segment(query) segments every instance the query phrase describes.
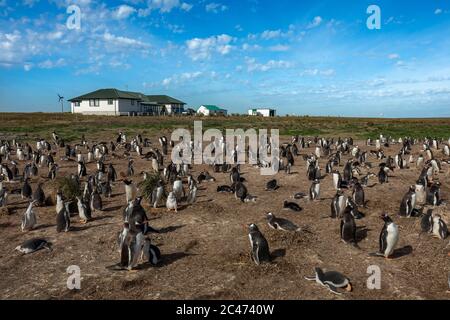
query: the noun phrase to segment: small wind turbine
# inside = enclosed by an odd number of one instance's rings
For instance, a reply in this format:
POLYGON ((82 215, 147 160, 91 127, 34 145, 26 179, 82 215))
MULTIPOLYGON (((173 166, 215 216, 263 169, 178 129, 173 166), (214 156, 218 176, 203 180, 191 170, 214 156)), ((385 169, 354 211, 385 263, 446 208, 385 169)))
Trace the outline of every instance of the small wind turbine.
POLYGON ((64 111, 64 97, 59 94, 57 94, 59 99, 59 101, 61 104, 62 114, 64 111))

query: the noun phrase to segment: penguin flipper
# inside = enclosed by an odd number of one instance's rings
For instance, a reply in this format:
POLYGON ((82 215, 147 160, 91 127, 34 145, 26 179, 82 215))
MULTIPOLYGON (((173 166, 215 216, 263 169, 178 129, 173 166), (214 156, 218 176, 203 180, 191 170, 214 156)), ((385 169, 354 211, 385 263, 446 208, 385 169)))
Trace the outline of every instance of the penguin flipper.
POLYGON ((327 283, 324 285, 327 286, 329 290, 333 293, 338 295, 342 295, 342 293, 338 292, 336 287, 334 285, 327 283))

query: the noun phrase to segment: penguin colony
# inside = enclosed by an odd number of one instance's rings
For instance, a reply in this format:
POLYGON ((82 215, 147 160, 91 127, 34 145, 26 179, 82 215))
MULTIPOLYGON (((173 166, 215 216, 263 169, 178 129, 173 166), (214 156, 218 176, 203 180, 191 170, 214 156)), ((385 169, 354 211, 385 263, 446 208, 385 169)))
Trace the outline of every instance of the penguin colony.
MULTIPOLYGON (((260 226, 263 220, 272 230, 291 233, 311 233, 308 228, 299 226, 285 217, 301 215, 303 210, 301 203, 330 201, 329 214, 322 218, 338 226, 341 241, 359 250, 367 251, 368 256, 395 259, 397 246, 400 238, 402 219, 418 219, 421 233, 443 240, 449 235, 447 225, 437 209, 445 207, 445 200, 442 196, 439 178, 443 178, 443 166, 450 165, 449 140, 401 138, 397 140, 381 136, 374 141, 367 139, 365 151, 353 142, 352 138, 310 138, 294 136, 289 143, 281 144, 279 161, 280 171, 274 178, 268 180, 263 190, 252 190, 239 165, 212 162, 208 164, 215 175, 226 174, 229 185, 217 185, 217 193, 233 195, 237 202, 250 204, 259 200, 252 192, 269 196, 273 192, 283 192, 283 179, 293 174, 293 169, 303 167, 311 186, 299 186, 300 192, 290 195, 280 205, 280 212, 266 212, 261 214, 261 220, 247 225, 251 261, 257 265, 276 262, 260 226), (416 181, 404 182, 404 195, 398 206, 398 212, 383 212, 380 217, 380 230, 371 232, 379 232, 377 251, 370 252, 375 246, 361 248, 357 234, 360 222, 367 218, 376 207, 365 195, 366 188, 376 188, 391 181, 397 171, 414 170, 418 172, 416 181), (329 200, 321 195, 321 184, 331 184, 336 194, 329 200), (398 152, 389 156, 384 149, 394 145, 398 152), (419 146, 420 152, 412 153, 413 146, 419 146), (312 154, 303 152, 314 146, 312 154), (318 164, 325 163, 324 170, 318 164)), ((182 207, 195 206, 201 185, 215 182, 216 178, 207 171, 202 171, 194 177, 192 165, 171 163, 169 150, 174 148, 174 143, 163 136, 159 138, 157 147, 139 134, 130 141, 122 131, 112 142, 89 143, 83 136, 80 143, 69 145, 54 131, 50 142, 40 138, 34 146, 16 141, 0 141, 0 207, 14 206, 14 202, 9 200, 12 194, 18 194, 17 201, 28 202, 21 218, 20 231, 32 233, 39 224, 39 207, 47 206, 49 196, 55 198, 55 229, 57 233, 70 233, 76 224, 89 225, 96 217, 104 215, 103 201, 113 196, 113 190, 123 196, 122 220, 117 233, 117 264, 106 266, 108 270, 137 270, 146 265, 158 266, 163 258, 159 248, 151 242, 152 234, 158 234, 158 230, 150 226, 149 212, 142 207, 144 202, 154 209, 163 207, 177 214, 182 207), (67 200, 61 190, 52 195, 46 195, 44 185, 58 178, 59 168, 68 166, 73 169, 69 176, 78 187, 80 195, 67 200), (146 181, 155 173, 159 176, 149 196, 143 196, 139 181, 146 181), (136 160, 148 161, 148 170, 136 175, 134 168, 136 160), (126 164, 126 171, 118 175, 114 166, 118 162, 126 164), (89 163, 95 163, 95 170, 88 170, 89 163)), ((324 271, 316 265, 313 276, 304 277, 329 289, 332 293, 341 294, 340 288, 352 292, 350 280, 338 271, 324 271)), ((48 239, 31 237, 14 248, 24 255, 43 249, 53 250, 54 246, 48 239)), ((272 164, 258 158, 258 151, 231 149, 224 139, 214 141, 213 148, 230 151, 236 159, 240 151, 257 160, 255 167, 266 167, 272 164)), ((198 146, 188 141, 193 149, 198 146)), ((269 150, 272 142, 267 138, 269 150)))

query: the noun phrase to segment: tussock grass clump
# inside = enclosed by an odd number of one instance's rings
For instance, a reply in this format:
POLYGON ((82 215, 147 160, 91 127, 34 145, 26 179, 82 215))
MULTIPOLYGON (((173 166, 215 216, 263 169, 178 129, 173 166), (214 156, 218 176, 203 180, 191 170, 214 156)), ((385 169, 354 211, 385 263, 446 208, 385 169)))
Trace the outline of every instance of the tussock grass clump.
POLYGON ((144 199, 149 200, 151 200, 153 191, 156 187, 158 182, 161 178, 159 172, 149 172, 151 173, 147 173, 147 177, 143 181, 138 184, 138 187, 144 199))
POLYGON ((58 178, 56 182, 58 190, 60 190, 67 201, 75 201, 77 196, 81 196, 81 191, 79 187, 79 186, 75 180, 69 177, 60 177, 62 178, 58 178))

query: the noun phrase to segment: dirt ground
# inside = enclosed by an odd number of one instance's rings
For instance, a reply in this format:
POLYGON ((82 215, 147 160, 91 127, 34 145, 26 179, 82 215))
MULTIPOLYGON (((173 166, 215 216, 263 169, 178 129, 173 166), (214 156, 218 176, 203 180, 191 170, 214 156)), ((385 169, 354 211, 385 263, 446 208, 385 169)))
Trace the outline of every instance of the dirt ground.
MULTIPOLYGON (((390 183, 365 189, 368 207, 360 210, 367 216, 356 224, 368 228, 367 234, 359 234, 361 251, 340 241, 339 221, 329 218, 331 198, 335 195, 331 176, 325 176, 321 183, 321 197, 320 201, 296 200, 304 210, 297 213, 282 210, 283 201, 292 197, 296 192, 308 192, 310 184, 306 176, 306 164, 300 155, 297 159, 290 176, 281 171, 276 177, 281 186, 277 191, 265 192, 265 183, 273 177, 261 176, 258 169, 248 165, 241 166, 249 192, 258 197, 257 203, 242 203, 229 194, 217 194, 217 185, 229 184, 229 174, 216 173, 206 166, 194 166, 192 172, 195 178, 203 170, 208 170, 218 181, 201 183, 196 204, 182 208, 176 213, 168 213, 165 208, 151 209, 146 206, 153 227, 161 230, 160 234, 151 234, 152 242, 160 247, 163 262, 158 267, 146 267, 136 272, 112 271, 105 268, 118 262, 120 257, 116 241, 117 233, 121 230, 122 210, 125 204, 124 186, 121 181, 115 182, 112 199, 104 199, 104 212, 94 214, 94 220, 85 225, 80 225, 78 217, 72 217, 73 230, 67 233, 56 234, 54 206, 34 209, 38 217, 38 227, 30 232, 22 233, 20 229, 21 217, 28 204, 17 195, 11 195, 9 199, 11 214, 0 216, 0 298, 5 299, 294 299, 449 299, 447 279, 450 271, 449 240, 439 240, 426 234, 420 235, 420 220, 416 218, 399 218, 397 214, 401 200, 410 185, 415 183, 421 171, 412 165, 410 169, 396 170, 391 174, 390 183), (400 236, 395 259, 388 260, 367 255, 378 250, 378 238, 383 222, 379 217, 382 212, 388 212, 400 228, 400 236), (342 272, 350 278, 354 288, 353 292, 337 296, 315 283, 304 280, 304 276, 311 276, 315 266, 342 272), (276 257, 272 263, 258 266, 250 260, 250 247, 246 226, 250 223, 256 223, 269 242, 270 250, 276 257), (307 226, 312 233, 287 233, 270 229, 265 220, 267 211, 288 219, 303 227, 307 226), (22 255, 12 250, 24 241, 34 237, 43 237, 53 243, 53 251, 42 250, 28 255, 22 255), (73 264, 81 268, 81 291, 70 291, 66 286, 68 275, 65 270, 73 264), (381 290, 369 290, 365 284, 368 278, 367 267, 377 264, 381 269, 381 290)), ((444 164, 438 177, 442 184, 442 198, 448 204, 450 191, 448 164, 444 164)), ((143 178, 138 173, 144 170, 151 171, 151 163, 133 154, 136 176, 132 179, 137 182, 143 178)), ((76 172, 76 162, 60 162, 59 155, 55 158, 60 165, 59 176, 76 172)), ((126 161, 108 158, 106 163, 112 162, 118 173, 125 170, 126 161)), ((439 209, 449 223, 450 207, 444 203, 439 209)), ((385 154, 394 156, 399 149, 399 145, 392 145, 385 154)), ((89 175, 95 171, 95 162, 87 165, 89 175)), ((368 157, 377 173, 378 160, 368 157)), ((370 150, 363 141, 356 141, 363 150, 370 150)), ((324 174, 326 159, 320 159, 320 165, 324 174)), ((413 155, 419 154, 420 145, 413 147, 413 155)), ((301 151, 301 155, 313 152, 313 147, 301 151)), ((150 137, 154 146, 159 147, 156 137, 150 137)), ((40 169, 39 175, 47 175, 47 169, 40 169)), ((12 185, 5 184, 6 188, 21 187, 12 185)), ((21 173, 25 161, 19 164, 21 173)), ((34 191, 36 184, 35 178, 32 185, 34 191)), ((376 177, 369 184, 376 183, 376 177)))

